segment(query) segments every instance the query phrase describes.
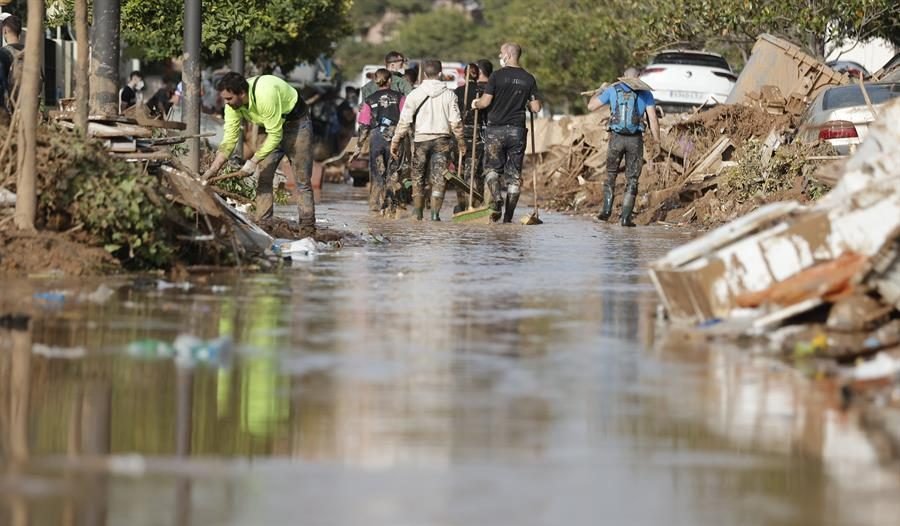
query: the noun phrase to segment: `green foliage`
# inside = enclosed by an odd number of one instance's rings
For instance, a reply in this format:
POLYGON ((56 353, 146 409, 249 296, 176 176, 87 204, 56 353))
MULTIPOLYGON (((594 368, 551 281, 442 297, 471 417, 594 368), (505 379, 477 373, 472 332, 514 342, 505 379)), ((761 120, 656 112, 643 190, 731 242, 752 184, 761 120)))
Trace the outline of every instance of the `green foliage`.
POLYGON ((771 33, 791 40, 815 57, 822 59, 827 53, 826 44, 839 45, 848 38, 864 40, 874 37, 882 37, 900 45, 900 5, 894 0, 835 0, 828 2, 812 2, 808 0, 783 0, 776 2, 739 1, 735 2, 716 2, 709 0, 672 0, 648 3, 630 0, 632 9, 640 13, 642 30, 637 47, 645 51, 678 45, 697 47, 714 47, 731 44, 737 45, 747 54, 760 33, 771 33))
POLYGON ((768 162, 764 163, 761 157, 765 146, 757 139, 753 138, 746 142, 736 157, 736 166, 727 169, 723 176, 721 187, 725 192, 733 196, 737 202, 743 203, 759 195, 770 195, 792 189, 796 181, 801 180, 806 197, 815 200, 828 191, 828 187, 808 179, 809 172, 815 165, 808 160, 811 156, 831 155, 835 152, 829 144, 803 144, 797 142, 782 146, 775 151, 768 162))
MULTIPOLYGON (((237 38, 245 38, 248 59, 266 69, 270 69, 277 65, 287 69, 300 62, 331 51, 333 43, 350 33, 349 15, 352 0, 204 0, 202 6, 203 12, 202 45, 205 59, 223 58, 227 55, 231 42, 237 38)), ((183 51, 184 13, 184 0, 123 0, 121 7, 122 33, 128 45, 143 49, 145 59, 162 60, 180 56, 183 51)), ((63 0, 61 7, 49 16, 49 27, 71 22, 73 16, 74 0, 63 0)))
POLYGON ((440 9, 411 16, 397 28, 389 42, 376 46, 348 40, 342 43, 335 55, 341 65, 351 76, 365 64, 382 63, 384 53, 395 48, 411 58, 435 57, 444 60, 470 61, 485 58, 492 60, 496 68, 500 44, 509 41, 519 43, 523 48, 522 65, 536 76, 540 89, 549 102, 564 110, 574 101, 577 110, 585 107, 578 93, 615 78, 630 62, 628 52, 630 38, 627 31, 632 19, 630 13, 616 7, 622 0, 613 0, 612 4, 601 4, 588 0, 573 0, 549 3, 545 0, 484 0, 484 20, 473 20, 458 10, 440 9), (626 18, 613 18, 610 13, 621 13, 626 18))
POLYGON ((40 209, 45 223, 54 222, 54 216, 68 216, 71 223, 83 225, 85 231, 128 266, 138 268, 165 267, 173 258, 172 240, 167 237, 167 229, 161 228, 163 219, 168 210, 163 200, 159 199, 154 190, 159 184, 158 179, 133 165, 112 159, 102 145, 96 141, 84 142, 71 139, 72 135, 62 129, 46 136, 49 143, 49 162, 56 167, 52 177, 42 185, 40 209))

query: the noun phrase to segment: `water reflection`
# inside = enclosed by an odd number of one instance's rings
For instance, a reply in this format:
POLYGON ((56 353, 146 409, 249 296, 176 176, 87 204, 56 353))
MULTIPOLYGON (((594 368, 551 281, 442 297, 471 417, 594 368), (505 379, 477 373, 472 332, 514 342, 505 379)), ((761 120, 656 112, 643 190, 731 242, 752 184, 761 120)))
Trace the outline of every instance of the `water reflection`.
POLYGON ((365 216, 363 201, 326 203, 325 215, 354 229, 384 231, 394 242, 346 248, 310 264, 272 275, 195 277, 187 290, 146 278, 116 280, 114 298, 101 305, 76 300, 98 283, 0 284, 0 293, 15 287, 24 299, 52 288, 69 291, 61 307, 34 306, 34 320, 23 330, 0 329, 0 524, 32 525, 183 524, 296 524, 301 514, 311 524, 540 524, 596 521, 625 524, 874 524, 895 513, 896 476, 879 466, 852 413, 841 413, 824 393, 769 361, 659 330, 654 321, 655 299, 640 267, 688 235, 661 229, 626 230, 556 216, 540 227, 495 229, 385 222, 365 216), (227 335, 234 345, 189 356, 160 351, 187 333, 203 342, 227 335))

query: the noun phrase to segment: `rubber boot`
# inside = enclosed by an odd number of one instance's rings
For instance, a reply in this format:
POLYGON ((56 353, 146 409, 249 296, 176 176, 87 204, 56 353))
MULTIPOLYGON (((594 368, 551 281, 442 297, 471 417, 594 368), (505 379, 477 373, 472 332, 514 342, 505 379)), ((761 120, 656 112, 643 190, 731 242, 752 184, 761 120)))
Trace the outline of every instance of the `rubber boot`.
POLYGON ((504 223, 511 223, 519 197, 519 194, 507 194, 506 199, 504 215, 503 220, 504 223))
POLYGON ((620 225, 624 227, 632 227, 636 226, 632 219, 632 214, 635 202, 635 194, 631 193, 626 193, 624 197, 622 212, 620 220, 620 225))
POLYGON ((431 221, 441 221, 439 216, 443 201, 443 198, 435 197, 431 197, 431 221))
POLYGON ((423 218, 424 198, 421 196, 413 196, 413 215, 414 219, 418 220, 422 220, 423 218))
POLYGON ((601 212, 597 215, 597 219, 601 221, 607 221, 611 215, 613 206, 614 198, 614 192, 610 185, 606 184, 604 186, 604 195, 603 204, 601 212))

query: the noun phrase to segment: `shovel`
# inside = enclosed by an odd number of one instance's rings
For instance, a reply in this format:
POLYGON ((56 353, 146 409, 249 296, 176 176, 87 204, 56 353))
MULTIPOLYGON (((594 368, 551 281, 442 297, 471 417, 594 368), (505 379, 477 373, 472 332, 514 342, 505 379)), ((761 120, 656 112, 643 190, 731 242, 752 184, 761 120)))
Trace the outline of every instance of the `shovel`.
MULTIPOLYGON (((484 223, 490 223, 490 217, 493 211, 490 206, 484 206, 480 208, 473 208, 474 183, 474 179, 476 168, 476 148, 478 128, 478 119, 479 113, 476 108, 474 115, 474 122, 472 144, 472 160, 470 173, 469 188, 468 209, 453 215, 452 221, 456 223, 463 222, 471 222, 478 221, 484 223)), ((458 170, 458 176, 461 175, 462 165, 462 159, 461 157, 458 170)))
MULTIPOLYGON (((536 225, 544 223, 539 217, 537 187, 536 175, 539 167, 536 167, 532 170, 533 174, 533 186, 534 196, 533 209, 532 213, 525 216, 520 221, 522 225, 536 225)), ((534 118, 534 112, 530 112, 530 117, 531 151, 534 158, 536 154, 534 118)))

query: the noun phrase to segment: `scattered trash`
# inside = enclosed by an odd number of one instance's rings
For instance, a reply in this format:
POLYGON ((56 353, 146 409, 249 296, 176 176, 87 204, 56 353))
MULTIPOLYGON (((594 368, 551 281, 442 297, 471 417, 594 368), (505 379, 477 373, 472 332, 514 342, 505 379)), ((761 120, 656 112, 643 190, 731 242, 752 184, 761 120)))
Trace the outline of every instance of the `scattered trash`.
POLYGON ((292 261, 313 261, 319 256, 319 248, 317 243, 311 236, 303 239, 294 241, 283 239, 276 239, 272 246, 272 252, 279 256, 292 261))
POLYGON ((32 345, 32 353, 49 358, 58 359, 79 359, 84 357, 88 354, 84 347, 80 347, 65 348, 48 346, 44 344, 36 343, 32 345))
POLYGON ((90 293, 80 293, 77 300, 84 302, 88 302, 96 304, 105 304, 115 293, 115 291, 104 284, 100 284, 96 290, 90 293))
POLYGON ((159 290, 164 290, 177 289, 185 291, 189 291, 193 288, 192 284, 188 282, 184 282, 174 283, 159 279, 156 282, 156 288, 159 290))
POLYGON ((175 358, 177 362, 183 365, 206 364, 222 365, 229 360, 232 349, 232 341, 230 337, 224 336, 211 340, 204 340, 192 335, 182 334, 177 337, 172 345, 176 354, 175 358))
POLYGON ((34 299, 47 306, 57 307, 62 305, 65 301, 67 292, 63 291, 49 291, 45 292, 40 292, 33 295, 34 299))
POLYGON ((4 188, 0 188, 0 208, 5 207, 10 207, 15 206, 16 202, 16 194, 4 188))

